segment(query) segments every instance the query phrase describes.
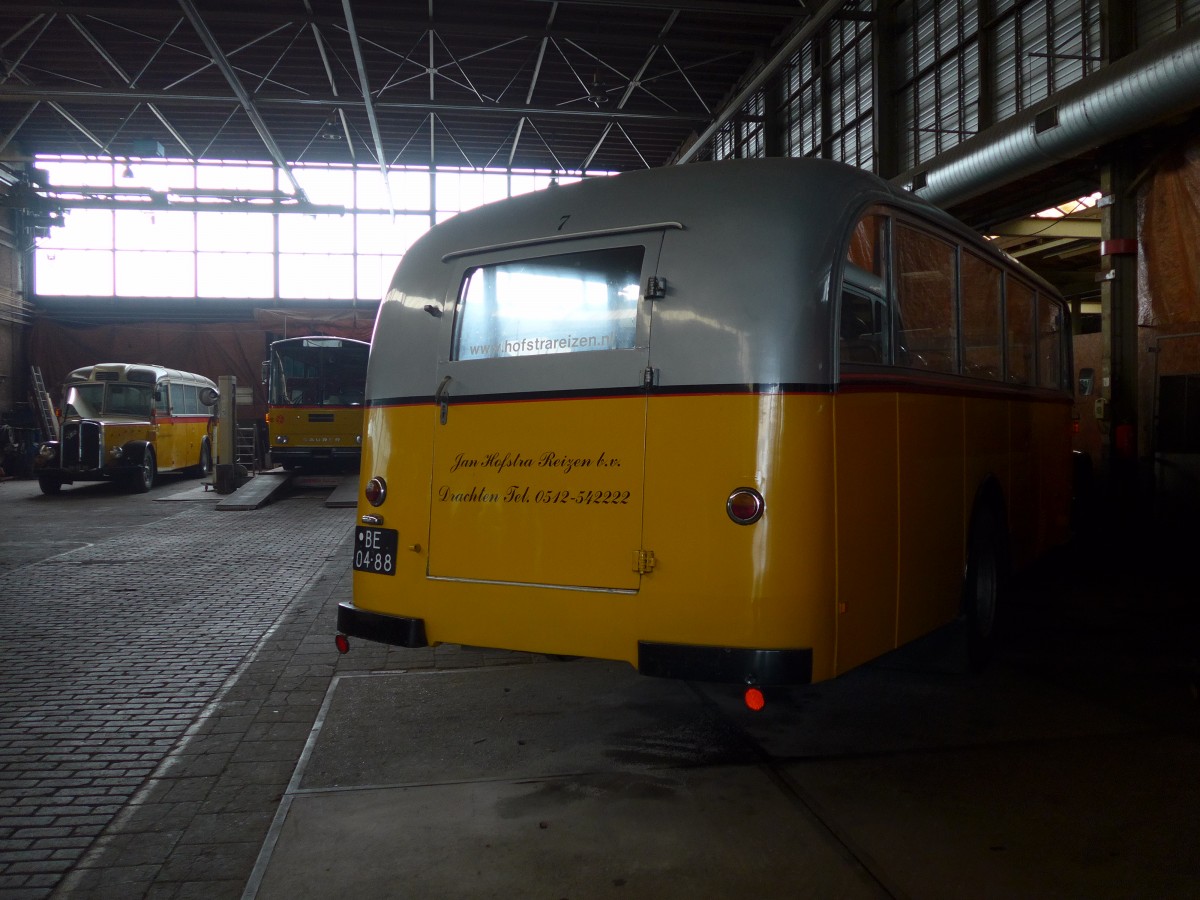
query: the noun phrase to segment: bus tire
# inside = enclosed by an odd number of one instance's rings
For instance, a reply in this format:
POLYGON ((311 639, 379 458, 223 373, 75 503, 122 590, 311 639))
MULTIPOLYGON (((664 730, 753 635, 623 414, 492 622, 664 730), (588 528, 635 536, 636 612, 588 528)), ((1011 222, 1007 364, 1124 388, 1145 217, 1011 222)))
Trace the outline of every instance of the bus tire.
POLYGON ((211 474, 213 470, 212 456, 210 444, 207 440, 203 440, 201 445, 199 462, 197 468, 199 477, 204 478, 211 474))
POLYGON ((144 451, 141 463, 129 476, 128 488, 135 493, 145 493, 150 491, 154 484, 156 477, 156 461, 154 451, 152 447, 147 446, 144 451))
POLYGON ((50 475, 39 475, 38 478, 39 487, 42 493, 46 495, 58 494, 62 486, 62 482, 58 477, 50 475))
POLYGON ((1003 566, 1004 533, 997 513, 989 504, 978 507, 972 519, 968 541, 968 550, 963 592, 963 609, 966 628, 967 664, 970 671, 977 672, 983 669, 990 660, 995 644, 997 615, 1001 590, 1003 566))

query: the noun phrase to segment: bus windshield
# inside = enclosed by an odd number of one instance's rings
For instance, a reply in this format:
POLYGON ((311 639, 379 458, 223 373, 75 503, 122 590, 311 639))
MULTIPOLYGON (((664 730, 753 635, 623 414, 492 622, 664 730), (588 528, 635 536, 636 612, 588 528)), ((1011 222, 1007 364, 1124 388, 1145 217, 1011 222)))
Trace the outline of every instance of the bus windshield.
POLYGON ((301 341, 282 342, 272 348, 270 361, 269 402, 273 405, 298 405, 313 406, 362 405, 365 372, 369 347, 365 344, 333 339, 309 339, 301 341))
POLYGON ((147 417, 151 416, 153 387, 149 385, 116 383, 112 384, 79 384, 68 387, 65 405, 67 416, 84 417, 95 417, 103 414, 147 417))
POLYGON ((65 415, 69 417, 92 417, 99 416, 103 407, 104 384, 85 384, 72 386, 68 388, 65 404, 65 415))

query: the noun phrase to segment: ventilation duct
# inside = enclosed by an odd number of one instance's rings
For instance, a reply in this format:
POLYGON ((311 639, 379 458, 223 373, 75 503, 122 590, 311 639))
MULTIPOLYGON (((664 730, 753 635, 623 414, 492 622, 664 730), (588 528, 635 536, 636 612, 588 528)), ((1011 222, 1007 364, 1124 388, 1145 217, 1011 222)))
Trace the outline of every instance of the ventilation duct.
POLYGON ((895 184, 913 189, 919 196, 943 207, 954 205, 1061 162, 1194 109, 1200 101, 1200 22, 1195 22, 1128 55, 1025 112, 979 134, 951 150, 893 180, 895 184))

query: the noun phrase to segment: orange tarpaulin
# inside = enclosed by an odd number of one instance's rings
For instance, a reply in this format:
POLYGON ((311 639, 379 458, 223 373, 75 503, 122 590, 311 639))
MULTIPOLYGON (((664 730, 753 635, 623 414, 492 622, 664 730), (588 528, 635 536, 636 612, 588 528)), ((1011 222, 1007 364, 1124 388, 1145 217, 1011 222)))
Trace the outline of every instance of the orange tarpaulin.
POLYGON ((1167 326, 1200 322, 1200 224, 1200 139, 1193 139, 1188 145, 1170 151, 1162 158, 1140 193, 1138 200, 1139 228, 1138 321, 1141 326, 1167 326))

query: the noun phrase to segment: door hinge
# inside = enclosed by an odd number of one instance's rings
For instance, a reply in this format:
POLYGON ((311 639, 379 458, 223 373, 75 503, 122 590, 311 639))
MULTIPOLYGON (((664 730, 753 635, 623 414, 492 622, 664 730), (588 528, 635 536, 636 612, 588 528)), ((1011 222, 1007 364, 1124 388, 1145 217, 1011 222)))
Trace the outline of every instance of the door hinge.
POLYGON ((645 294, 645 298, 649 300, 663 299, 666 295, 666 282, 665 278, 658 276, 650 276, 647 280, 645 294))
POLYGON ((634 550, 634 557, 633 570, 639 574, 649 574, 656 567, 656 560, 654 551, 650 550, 634 550))
POLYGON ((435 401, 440 408, 440 423, 443 425, 447 424, 449 399, 449 394, 447 388, 452 380, 452 376, 447 375, 442 380, 435 394, 435 401))
POLYGON ((648 390, 659 384, 659 370, 653 367, 647 366, 643 371, 643 388, 648 390))

